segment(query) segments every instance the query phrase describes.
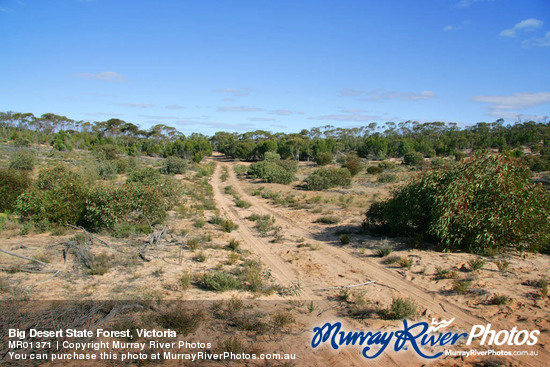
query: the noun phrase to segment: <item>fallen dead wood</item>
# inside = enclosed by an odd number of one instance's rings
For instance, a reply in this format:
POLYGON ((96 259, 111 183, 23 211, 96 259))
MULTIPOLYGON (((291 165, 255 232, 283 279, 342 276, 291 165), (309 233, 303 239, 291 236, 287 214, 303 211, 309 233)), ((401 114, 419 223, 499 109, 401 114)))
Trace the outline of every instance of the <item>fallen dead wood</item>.
POLYGON ((32 261, 45 266, 46 265, 47 265, 46 263, 36 259, 29 257, 21 255, 16 254, 2 249, 0 249, 0 252, 5 253, 9 255, 24 259, 32 261))
POLYGON ((91 238, 96 240, 103 245, 109 248, 110 248, 110 245, 108 243, 89 232, 83 228, 81 227, 75 226, 70 224, 66 224, 67 226, 72 228, 75 229, 83 231, 85 233, 91 237, 91 238))
POLYGON ((9 272, 12 271, 18 272, 35 273, 57 273, 60 271, 56 270, 43 270, 30 268, 20 267, 15 268, 8 266, 0 265, 0 270, 9 272))
POLYGON ((357 287, 362 286, 373 283, 376 283, 376 281, 372 280, 374 281, 369 281, 364 283, 358 284, 349 285, 343 286, 339 286, 323 288, 315 289, 315 291, 329 290, 336 289, 341 289, 357 287))

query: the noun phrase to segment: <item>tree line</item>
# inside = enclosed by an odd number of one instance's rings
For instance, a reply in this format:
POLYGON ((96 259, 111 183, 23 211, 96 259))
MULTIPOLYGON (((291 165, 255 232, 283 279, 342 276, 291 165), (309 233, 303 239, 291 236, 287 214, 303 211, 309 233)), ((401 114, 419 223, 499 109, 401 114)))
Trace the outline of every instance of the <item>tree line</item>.
POLYGON ((91 150, 103 145, 112 144, 130 156, 143 155, 168 157, 173 156, 200 161, 203 156, 211 154, 215 150, 237 159, 251 161, 263 160, 268 152, 276 153, 283 159, 304 160, 330 160, 334 155, 356 153, 359 157, 381 160, 392 157, 402 157, 415 152, 425 158, 453 156, 460 159, 466 151, 476 151, 494 149, 520 156, 524 154, 520 147, 527 147, 540 157, 536 159, 526 158, 531 169, 541 171, 550 170, 550 123, 529 121, 505 125, 502 119, 490 123, 480 122, 472 126, 460 127, 455 123, 435 122, 420 123, 415 121, 376 123, 354 128, 340 128, 329 125, 302 130, 298 133, 274 133, 262 130, 241 133, 219 132, 210 137, 197 133, 186 136, 173 127, 162 124, 155 125, 146 130, 133 123, 114 118, 97 122, 78 121, 48 112, 38 117, 30 113, 0 112, 0 141, 12 140, 16 145, 49 144, 56 150, 87 149, 91 150))

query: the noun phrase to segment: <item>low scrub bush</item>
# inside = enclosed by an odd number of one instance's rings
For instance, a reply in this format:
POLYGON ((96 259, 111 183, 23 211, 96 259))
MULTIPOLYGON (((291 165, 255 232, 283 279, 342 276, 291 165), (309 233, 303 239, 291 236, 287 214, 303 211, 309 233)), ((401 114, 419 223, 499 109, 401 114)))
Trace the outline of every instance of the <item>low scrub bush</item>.
POLYGON ((392 251, 393 250, 391 246, 386 244, 387 245, 383 245, 375 249, 375 252, 376 256, 380 257, 384 257, 389 255, 392 251))
POLYGON ((279 161, 263 161, 252 164, 248 169, 248 174, 265 181, 271 183, 289 184, 295 179, 294 172, 288 170, 279 163, 284 161, 277 160, 279 161))
POLYGON ((163 160, 160 170, 161 174, 182 174, 186 172, 187 168, 187 162, 185 159, 178 157, 172 156, 163 160))
POLYGON ((418 316, 418 307, 411 298, 395 298, 389 308, 380 310, 379 313, 383 319, 394 320, 409 319, 413 319, 418 316))
POLYGON ((205 318, 204 312, 202 310, 192 309, 181 307, 182 304, 176 303, 165 309, 161 310, 156 313, 156 317, 157 321, 162 327, 175 330, 184 336, 194 332, 197 330, 201 323, 205 318))
POLYGON ((231 220, 227 219, 224 219, 221 223, 220 225, 223 231, 229 233, 238 228, 238 225, 231 220))
POLYGON ((467 279, 465 280, 457 280, 453 282, 453 289, 455 292, 464 294, 469 292, 470 290, 471 285, 472 281, 467 279))
POLYGON ((343 164, 343 168, 347 168, 352 176, 356 176, 363 168, 363 163, 361 159, 357 155, 351 154, 346 156, 343 164))
POLYGON ((28 171, 32 171, 37 162, 37 158, 36 154, 32 151, 24 148, 20 148, 11 156, 10 160, 9 167, 13 169, 28 171))
POLYGON ((322 216, 315 220, 314 223, 325 224, 337 224, 339 221, 340 220, 336 217, 332 216, 322 216))
POLYGON ((369 166, 367 169, 367 173, 372 174, 379 174, 383 172, 383 168, 382 168, 378 166, 369 166))
POLYGON ((390 173, 380 173, 377 178, 377 182, 382 183, 393 183, 398 181, 400 179, 399 178, 396 174, 390 173))
POLYGON ((13 169, 0 169, 0 212, 11 211, 15 208, 16 201, 19 195, 20 195, 28 189, 31 184, 31 180, 26 172, 13 169))
POLYGON ((502 305, 506 304, 510 301, 510 297, 503 295, 495 295, 489 300, 489 304, 494 305, 502 305))
POLYGON ((329 152, 320 152, 316 154, 314 158, 316 163, 321 166, 330 164, 331 163, 332 163, 333 158, 333 154, 329 152))
POLYGON ((240 287, 240 283, 237 277, 229 272, 223 271, 219 271, 212 273, 204 273, 200 281, 200 284, 204 289, 218 292, 222 292, 234 289, 238 289, 240 287))
POLYGON ((38 225, 40 229, 45 230, 49 223, 64 225, 68 223, 72 224, 81 222, 85 208, 87 193, 87 187, 84 180, 76 173, 65 166, 59 165, 46 168, 41 171, 37 180, 29 189, 18 197, 15 210, 20 215, 23 220, 28 220, 38 225))
POLYGON ((423 164, 424 162, 424 158, 421 152, 410 152, 406 153, 403 157, 403 162, 405 165, 414 166, 419 166, 423 164))
POLYGON ((484 266, 485 262, 482 258, 476 257, 478 258, 470 259, 468 262, 469 267, 472 272, 474 272, 481 269, 484 266))
POLYGON ((338 168, 331 167, 327 168, 322 168, 318 169, 308 176, 305 180, 305 185, 306 189, 311 190, 317 191, 339 186, 349 186, 351 183, 351 175, 349 170, 345 168, 338 168))
POLYGON ((393 191, 391 198, 385 201, 374 203, 367 212, 364 227, 369 230, 380 233, 411 236, 420 235, 436 244, 442 250, 463 250, 475 253, 501 251, 509 249, 539 251, 549 249, 550 237, 550 193, 539 184, 531 184, 529 170, 517 160, 499 155, 487 155, 465 160, 450 168, 429 170, 417 176, 408 184, 393 191))
POLYGON ((97 168, 98 176, 103 179, 106 180, 111 180, 116 178, 118 171, 115 161, 114 161, 104 160, 106 161, 101 161, 97 163, 97 168))
POLYGON ((342 236, 341 234, 339 238, 341 243, 341 244, 345 245, 350 243, 350 239, 348 235, 346 234, 342 234, 342 236))

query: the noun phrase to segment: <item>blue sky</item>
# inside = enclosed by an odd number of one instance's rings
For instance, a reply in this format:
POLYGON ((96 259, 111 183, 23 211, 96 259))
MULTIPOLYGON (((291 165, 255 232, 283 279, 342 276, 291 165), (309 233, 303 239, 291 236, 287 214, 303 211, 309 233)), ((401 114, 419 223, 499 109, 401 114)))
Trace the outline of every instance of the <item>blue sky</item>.
POLYGON ((373 122, 417 120, 456 122, 463 126, 503 118, 510 123, 520 120, 543 120, 550 112, 550 0, 342 0, 324 1, 294 0, 228 0, 134 1, 116 0, 0 0, 0 111, 33 112, 36 116, 51 111, 77 120, 100 121, 115 117, 147 127, 160 123, 173 126, 184 133, 199 132, 267 130, 289 132, 324 125, 343 127, 363 126, 373 122))

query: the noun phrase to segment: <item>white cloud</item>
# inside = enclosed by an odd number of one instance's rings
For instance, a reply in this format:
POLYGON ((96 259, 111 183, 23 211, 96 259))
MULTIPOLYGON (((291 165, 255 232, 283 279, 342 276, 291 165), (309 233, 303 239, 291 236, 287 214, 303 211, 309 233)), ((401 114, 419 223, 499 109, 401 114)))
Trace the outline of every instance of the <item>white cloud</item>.
POLYGON ((182 109, 186 108, 182 106, 177 104, 173 104, 175 105, 168 105, 164 108, 169 109, 182 109))
POLYGON ((118 113, 99 112, 98 112, 93 112, 89 113, 84 113, 84 115, 93 117, 106 116, 111 116, 109 117, 118 116, 122 116, 122 114, 118 113))
POLYGON ((500 118, 524 120, 532 120, 539 121, 548 117, 547 115, 537 114, 526 114, 517 111, 546 104, 550 104, 550 92, 540 92, 538 93, 517 93, 507 96, 493 96, 481 95, 472 97, 472 101, 480 102, 489 104, 487 108, 490 116, 500 118))
POLYGON ((126 107, 141 108, 147 108, 155 106, 153 105, 155 104, 139 103, 115 103, 115 105, 126 107))
POLYGON ((349 109, 345 109, 341 110, 341 112, 346 113, 355 113, 368 112, 367 110, 352 108, 347 108, 349 109))
POLYGON ((455 6, 455 7, 462 8, 468 8, 474 4, 475 3, 482 2, 486 2, 495 1, 493 0, 460 0, 455 6))
POLYGON ((433 98, 437 95, 432 91, 423 91, 419 93, 409 92, 399 92, 391 91, 375 90, 368 93, 371 96, 362 100, 381 101, 385 100, 398 99, 404 101, 412 101, 423 100, 433 98))
POLYGON ((273 110, 268 113, 281 116, 286 116, 291 115, 296 113, 298 113, 290 110, 284 110, 281 109, 277 110, 273 110))
POLYGON ((507 96, 493 96, 481 95, 472 97, 472 100, 477 102, 488 103, 490 104, 489 109, 501 110, 524 109, 550 103, 550 92, 540 92, 538 93, 517 93, 507 96))
POLYGON ((259 117, 255 117, 253 118, 249 118, 250 121, 263 122, 269 122, 274 121, 277 119, 271 118, 265 118, 259 117))
POLYGON ((167 119, 178 119, 178 117, 174 116, 167 116, 149 115, 144 115, 142 114, 137 116, 140 117, 151 119, 158 119, 162 120, 167 119))
POLYGON ((523 48, 537 47, 550 47, 550 31, 548 31, 543 38, 533 38, 526 40, 525 39, 522 43, 523 48))
POLYGON ((364 93, 364 92, 360 90, 356 90, 351 88, 343 88, 340 93, 339 96, 342 97, 352 97, 360 95, 364 93))
POLYGON ((452 31, 460 29, 460 27, 456 27, 451 25, 448 25, 444 27, 444 31, 452 31))
POLYGON ((263 111, 263 109, 254 107, 234 106, 220 106, 222 107, 218 107, 218 111, 221 112, 250 112, 263 111))
POLYGON ((0 7, 0 12, 9 13, 13 11, 12 9, 5 7, 0 7))
POLYGON ((110 71, 104 71, 106 72, 101 72, 96 74, 90 73, 85 73, 75 74, 75 76, 85 79, 89 79, 105 81, 122 82, 126 81, 127 79, 122 75, 118 73, 110 71))
POLYGON ((248 88, 236 88, 238 89, 232 88, 224 88, 222 89, 218 89, 214 90, 214 92, 225 93, 235 96, 249 96, 252 91, 252 89, 248 88))
POLYGON ((356 114, 335 114, 333 115, 325 115, 314 117, 310 117, 307 119, 314 120, 322 120, 343 121, 364 122, 376 120, 380 120, 381 118, 380 116, 376 116, 356 114))
POLYGON ((518 32, 528 32, 533 31, 539 28, 543 25, 542 21, 534 18, 530 18, 521 21, 515 25, 510 29, 506 29, 500 32, 500 36, 505 37, 516 37, 518 32))

